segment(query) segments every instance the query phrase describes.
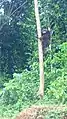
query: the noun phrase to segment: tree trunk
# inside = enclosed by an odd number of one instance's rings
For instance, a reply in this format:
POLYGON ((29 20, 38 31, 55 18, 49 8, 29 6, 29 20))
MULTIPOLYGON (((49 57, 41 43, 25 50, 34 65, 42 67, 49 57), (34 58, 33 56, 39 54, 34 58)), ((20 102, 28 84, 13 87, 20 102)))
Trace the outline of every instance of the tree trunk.
POLYGON ((38 39, 38 43, 39 57, 39 61, 40 75, 40 85, 39 90, 39 94, 42 98, 44 95, 44 71, 43 58, 43 52, 42 43, 41 30, 40 21, 38 7, 38 1, 36 0, 34 0, 35 11, 36 21, 37 27, 38 39))

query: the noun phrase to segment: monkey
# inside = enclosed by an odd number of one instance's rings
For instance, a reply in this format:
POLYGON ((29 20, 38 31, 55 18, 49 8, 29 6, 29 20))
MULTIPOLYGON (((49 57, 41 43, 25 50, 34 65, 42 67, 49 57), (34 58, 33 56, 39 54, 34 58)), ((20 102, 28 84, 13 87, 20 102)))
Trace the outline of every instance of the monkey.
POLYGON ((47 29, 42 29, 41 31, 42 39, 41 37, 42 41, 43 50, 49 46, 50 42, 50 29, 49 28, 47 29))
POLYGON ((49 46, 50 42, 51 31, 49 26, 48 28, 43 28, 41 31, 41 38, 38 38, 38 36, 36 37, 42 41, 42 45, 43 55, 47 52, 44 52, 44 48, 45 49, 49 46))

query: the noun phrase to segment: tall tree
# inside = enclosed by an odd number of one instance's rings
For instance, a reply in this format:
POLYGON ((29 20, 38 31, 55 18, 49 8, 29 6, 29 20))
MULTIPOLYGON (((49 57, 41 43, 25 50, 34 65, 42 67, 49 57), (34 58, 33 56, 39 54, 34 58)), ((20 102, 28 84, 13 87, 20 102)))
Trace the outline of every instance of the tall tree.
POLYGON ((29 29, 33 29, 31 28, 31 24, 33 23, 29 22, 31 17, 32 19, 34 18, 30 16, 32 12, 32 8, 31 1, 28 1, 20 0, 20 3, 19 0, 12 0, 9 2, 8 0, 4 1, 2 0, 2 6, 0 2, 1 7, 0 5, 0 11, 1 9, 2 13, 0 13, 0 49, 1 55, 0 60, 1 64, 0 67, 0 71, 2 74, 6 73, 4 74, 9 74, 9 77, 12 78, 13 74, 16 70, 16 72, 21 72, 23 68, 24 69, 27 68, 28 62, 29 55, 30 57, 32 53, 32 46, 29 44, 33 44, 30 42, 32 42, 31 38, 33 35, 31 37, 31 32, 33 31, 29 29))
POLYGON ((42 98, 44 94, 44 73, 43 60, 43 52, 42 43, 41 30, 40 21, 38 7, 38 1, 36 0, 34 0, 35 11, 36 21, 37 27, 38 37, 38 41, 39 55, 39 60, 40 74, 40 81, 39 94, 42 98))

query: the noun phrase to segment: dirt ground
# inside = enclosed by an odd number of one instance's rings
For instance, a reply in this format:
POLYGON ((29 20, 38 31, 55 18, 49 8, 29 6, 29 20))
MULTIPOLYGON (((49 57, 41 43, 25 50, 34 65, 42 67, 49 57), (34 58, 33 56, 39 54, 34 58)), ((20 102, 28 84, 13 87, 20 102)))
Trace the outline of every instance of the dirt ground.
POLYGON ((20 112, 16 118, 17 119, 67 119, 67 107, 65 106, 51 105, 49 106, 31 106, 31 107, 20 112))

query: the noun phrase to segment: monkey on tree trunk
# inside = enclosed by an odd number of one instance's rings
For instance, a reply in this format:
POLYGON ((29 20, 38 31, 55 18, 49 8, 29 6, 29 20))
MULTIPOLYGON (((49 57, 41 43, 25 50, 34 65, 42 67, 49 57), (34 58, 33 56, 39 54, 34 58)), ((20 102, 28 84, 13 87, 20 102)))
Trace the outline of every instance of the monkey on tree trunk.
POLYGON ((50 43, 50 28, 46 29, 42 29, 41 33, 42 35, 42 39, 41 37, 43 49, 44 52, 44 49, 48 47, 50 43))

